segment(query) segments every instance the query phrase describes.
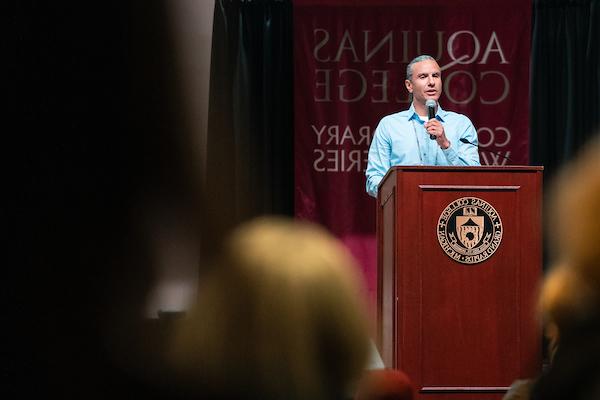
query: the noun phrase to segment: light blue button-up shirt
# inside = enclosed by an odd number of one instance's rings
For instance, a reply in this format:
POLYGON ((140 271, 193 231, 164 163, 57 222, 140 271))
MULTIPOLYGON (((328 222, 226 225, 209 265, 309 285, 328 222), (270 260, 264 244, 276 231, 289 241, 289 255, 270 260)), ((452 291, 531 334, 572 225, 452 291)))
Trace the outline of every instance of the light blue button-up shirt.
POLYGON ((392 166, 403 165, 473 166, 480 165, 479 155, 477 147, 478 141, 476 130, 470 120, 464 115, 444 110, 438 105, 436 117, 442 123, 447 138, 451 144, 448 149, 442 150, 435 140, 431 140, 424 127, 425 122, 416 113, 413 105, 407 110, 386 116, 382 119, 377 127, 369 150, 366 174, 366 190, 369 195, 376 197, 379 184, 387 172, 392 166), (460 138, 464 138, 475 145, 460 142, 460 138))

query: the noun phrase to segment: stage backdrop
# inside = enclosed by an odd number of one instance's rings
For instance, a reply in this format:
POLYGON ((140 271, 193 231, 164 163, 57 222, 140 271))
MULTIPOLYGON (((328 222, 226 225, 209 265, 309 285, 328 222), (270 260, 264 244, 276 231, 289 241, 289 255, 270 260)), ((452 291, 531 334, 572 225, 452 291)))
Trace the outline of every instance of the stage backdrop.
POLYGON ((390 0, 294 0, 295 213, 297 217, 321 223, 342 239, 362 265, 371 299, 374 305, 376 289, 375 200, 366 194, 364 173, 369 145, 377 123, 384 116, 410 107, 404 84, 406 64, 416 56, 424 53, 433 56, 442 68, 443 92, 440 102, 443 108, 465 114, 472 120, 478 132, 482 165, 528 164, 529 73, 531 5, 529 1, 515 0, 473 1, 407 0, 402 2, 390 0))

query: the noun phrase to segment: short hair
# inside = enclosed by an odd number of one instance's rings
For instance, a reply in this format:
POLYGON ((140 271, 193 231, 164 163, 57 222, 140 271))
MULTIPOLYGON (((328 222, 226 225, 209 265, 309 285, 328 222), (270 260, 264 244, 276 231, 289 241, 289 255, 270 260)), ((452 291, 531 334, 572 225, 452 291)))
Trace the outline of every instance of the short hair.
POLYGON ((420 55, 415 58, 407 65, 406 70, 406 79, 412 82, 411 77, 412 79, 412 73, 413 65, 419 62, 430 60, 436 61, 434 57, 427 55, 420 55))

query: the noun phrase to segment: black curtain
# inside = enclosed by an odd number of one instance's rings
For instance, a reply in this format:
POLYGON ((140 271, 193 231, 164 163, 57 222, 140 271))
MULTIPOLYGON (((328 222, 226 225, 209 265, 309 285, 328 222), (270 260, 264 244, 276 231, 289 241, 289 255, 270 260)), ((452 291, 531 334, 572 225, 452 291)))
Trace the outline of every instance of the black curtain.
POLYGON ((293 124, 292 5, 290 0, 262 0, 254 1, 232 0, 217 0, 215 4, 212 46, 211 71, 207 148, 207 188, 213 204, 219 204, 219 210, 227 210, 223 217, 229 225, 262 214, 293 215, 293 124))
MULTIPOLYGON (((600 38, 600 0, 533 0, 532 21, 531 69, 531 101, 530 164, 544 166, 545 194, 551 193, 554 183, 554 178, 563 165, 575 157, 580 149, 593 136, 597 135, 600 127, 600 51, 598 42, 600 38)), ((544 267, 550 260, 551 250, 547 236, 548 232, 557 227, 549 226, 551 219, 544 217, 544 267)), ((543 345, 544 364, 549 364, 548 346, 543 345)), ((549 199, 545 195, 545 204, 549 199)))
POLYGON ((533 0, 533 12, 531 74, 531 136, 530 140, 531 164, 545 166, 545 182, 549 182, 561 165, 572 158, 591 136, 595 135, 600 125, 600 0, 533 0))

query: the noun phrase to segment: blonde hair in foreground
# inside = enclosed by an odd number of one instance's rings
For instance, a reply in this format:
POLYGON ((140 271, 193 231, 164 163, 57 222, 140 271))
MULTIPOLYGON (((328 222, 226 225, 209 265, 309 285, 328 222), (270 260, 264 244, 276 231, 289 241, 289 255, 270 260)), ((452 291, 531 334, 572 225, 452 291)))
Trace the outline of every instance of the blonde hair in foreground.
POLYGON ((214 390, 242 390, 248 395, 262 398, 319 399, 340 397, 361 373, 366 361, 368 341, 366 317, 356 264, 343 246, 323 229, 311 224, 280 218, 262 218, 239 227, 227 241, 221 263, 212 277, 202 288, 197 308, 182 322, 176 336, 172 355, 177 367, 191 380, 203 382, 214 390))
POLYGON ((600 293, 600 178, 600 137, 596 137, 594 141, 586 145, 579 157, 564 170, 553 192, 554 198, 550 214, 554 219, 552 234, 554 248, 558 250, 558 254, 561 260, 567 260, 570 265, 587 280, 590 280, 600 293))
POLYGON ((554 267, 545 278, 540 291, 539 304, 540 313, 547 327, 554 331, 550 342, 556 342, 558 337, 581 322, 600 314, 600 245, 598 245, 600 228, 600 167, 600 138, 596 138, 593 142, 587 145, 577 159, 562 171, 560 178, 553 187, 552 200, 549 214, 552 222, 550 234, 556 261, 554 267))

